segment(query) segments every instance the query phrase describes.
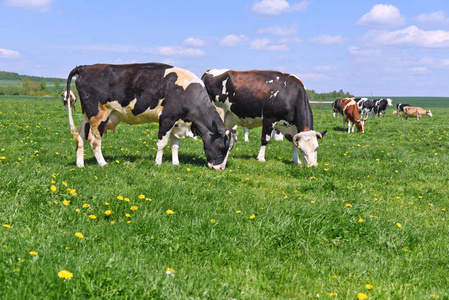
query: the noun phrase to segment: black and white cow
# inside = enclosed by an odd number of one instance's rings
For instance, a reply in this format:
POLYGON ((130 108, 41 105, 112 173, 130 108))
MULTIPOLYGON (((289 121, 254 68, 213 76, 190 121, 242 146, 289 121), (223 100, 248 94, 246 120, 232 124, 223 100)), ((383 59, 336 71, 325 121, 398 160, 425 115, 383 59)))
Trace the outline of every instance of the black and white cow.
POLYGON ((392 106, 392 99, 388 98, 384 99, 374 99, 373 101, 376 107, 376 112, 375 112, 378 117, 379 120, 381 112, 384 120, 386 109, 388 106, 392 106))
POLYGON ((359 109, 359 112, 362 112, 362 107, 364 102, 368 100, 368 98, 363 98, 365 97, 361 98, 362 97, 358 98, 354 98, 354 100, 357 104, 359 109))
POLYGON ((298 147, 302 154, 301 160, 304 165, 317 166, 317 153, 318 143, 317 139, 321 139, 327 131, 317 132, 313 130, 313 115, 303 83, 296 77, 292 75, 275 71, 263 71, 257 70, 247 71, 220 70, 212 69, 203 74, 202 78, 205 83, 210 99, 214 102, 222 117, 226 126, 231 127, 235 125, 243 126, 249 129, 262 126, 261 148, 257 157, 258 161, 265 161, 265 150, 273 129, 278 129, 291 142, 293 151, 292 159, 295 164, 301 164, 298 154, 298 147))
POLYGON ((373 101, 369 100, 365 100, 361 105, 361 114, 360 112, 361 117, 365 116, 365 118, 372 117, 370 118, 375 118, 375 116, 377 113, 377 108, 373 101))
POLYGON ((90 143, 97 161, 102 166, 106 165, 101 150, 101 136, 109 129, 113 130, 120 121, 131 124, 158 122, 159 128, 157 146, 156 164, 161 165, 163 152, 167 145, 170 137, 172 152, 172 164, 179 164, 178 151, 180 140, 186 136, 199 135, 203 141, 203 146, 209 167, 224 170, 229 153, 233 145, 235 131, 226 128, 221 118, 210 101, 202 81, 191 72, 168 65, 155 63, 116 65, 102 64, 78 66, 69 73, 66 90, 70 92, 70 84, 73 76, 77 76, 76 84, 84 117, 80 129, 76 129, 69 105, 69 118, 71 131, 77 142, 77 167, 84 167, 83 151, 86 140, 90 143))
POLYGON ((399 117, 400 113, 400 112, 404 112, 404 107, 409 107, 412 105, 399 103, 396 106, 396 113, 399 117))
POLYGON ((333 117, 337 117, 337 115, 341 115, 342 113, 341 105, 341 101, 342 99, 340 98, 338 99, 336 99, 332 104, 333 113, 333 117))

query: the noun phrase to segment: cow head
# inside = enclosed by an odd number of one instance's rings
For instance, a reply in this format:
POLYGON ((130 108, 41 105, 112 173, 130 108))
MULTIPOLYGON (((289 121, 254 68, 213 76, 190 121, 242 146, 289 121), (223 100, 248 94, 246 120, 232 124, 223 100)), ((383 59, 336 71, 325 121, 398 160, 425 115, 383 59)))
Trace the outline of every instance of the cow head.
POLYGON ((364 133, 364 127, 366 119, 365 117, 365 119, 361 119, 356 121, 355 124, 358 131, 364 133))
POLYGON ((301 151, 301 160, 304 165, 317 166, 317 150, 319 146, 317 139, 322 139, 327 132, 327 130, 321 132, 317 132, 313 131, 309 131, 301 132, 295 135, 292 139, 293 144, 301 151))
POLYGON ((208 166, 217 170, 225 170, 229 153, 233 146, 234 140, 236 137, 236 130, 232 129, 231 130, 226 128, 220 130, 214 120, 213 122, 213 129, 211 133, 207 136, 203 137, 204 149, 205 154, 208 162, 208 166))
POLYGON ((389 106, 393 106, 392 103, 392 99, 389 98, 385 99, 387 100, 387 105, 389 106))
POLYGON ((427 115, 431 117, 433 117, 433 116, 430 110, 427 110, 426 112, 426 116, 427 115))

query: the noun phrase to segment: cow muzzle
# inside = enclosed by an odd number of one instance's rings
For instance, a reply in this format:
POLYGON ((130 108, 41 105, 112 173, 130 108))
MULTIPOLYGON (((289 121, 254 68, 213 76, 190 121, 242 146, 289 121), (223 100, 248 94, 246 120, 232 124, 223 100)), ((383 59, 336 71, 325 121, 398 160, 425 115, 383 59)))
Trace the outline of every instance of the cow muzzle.
POLYGON ((226 166, 222 164, 220 165, 214 165, 210 163, 208 163, 209 168, 217 170, 223 170, 221 171, 225 170, 226 166))

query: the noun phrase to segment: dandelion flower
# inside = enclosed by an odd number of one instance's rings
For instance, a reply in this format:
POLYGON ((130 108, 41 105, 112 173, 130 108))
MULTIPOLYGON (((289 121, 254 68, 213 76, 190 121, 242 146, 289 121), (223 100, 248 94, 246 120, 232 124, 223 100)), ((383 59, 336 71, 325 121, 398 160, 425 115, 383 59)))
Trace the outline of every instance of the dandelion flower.
POLYGON ((366 294, 362 293, 358 293, 357 295, 357 299, 363 300, 368 298, 366 294))
POLYGON ((396 223, 396 225, 399 229, 400 228, 403 226, 399 223, 396 223))
POLYGON ((174 211, 170 209, 165 212, 170 215, 174 213, 174 211))
POLYGON ((74 276, 73 275, 71 272, 64 270, 60 270, 62 271, 58 272, 58 277, 66 280, 69 279, 70 279, 74 276))
POLYGON ((81 239, 84 238, 83 234, 78 232, 74 234, 76 235, 75 236, 81 239))
POLYGON ((78 195, 76 193, 76 189, 71 189, 69 193, 73 196, 74 196, 78 195))
POLYGON ((210 220, 211 223, 215 223, 216 221, 213 219, 210 220))
POLYGON ((123 196, 117 196, 117 199, 120 200, 124 200, 123 196))
POLYGON ((96 216, 94 215, 89 215, 89 218, 94 219, 96 219, 96 216))
POLYGON ((253 219, 257 216, 253 215, 251 215, 249 218, 252 220, 253 219))
POLYGON ((3 227, 7 228, 11 228, 12 227, 8 224, 3 224, 3 227))
POLYGON ((238 210, 234 213, 239 214, 242 212, 238 210))
POLYGON ((84 204, 83 204, 82 208, 86 208, 90 207, 90 205, 86 203, 84 204))
POLYGON ((345 206, 349 207, 353 207, 352 206, 350 203, 346 203, 345 206))
POLYGON ((127 213, 124 215, 129 218, 130 216, 131 218, 131 215, 127 213))
POLYGON ((70 201, 64 200, 63 203, 66 207, 67 206, 70 204, 70 201))
POLYGON ((336 296, 337 294, 333 292, 329 293, 329 296, 336 296))
POLYGON ((37 256, 39 254, 35 251, 30 251, 29 254, 33 256, 37 256))
POLYGON ((142 194, 137 197, 140 199, 145 199, 145 195, 142 194))
POLYGON ((365 287, 366 289, 371 290, 373 287, 374 286, 370 284, 366 284, 365 287))
POLYGON ((361 218, 357 221, 360 223, 364 222, 365 220, 362 218, 361 218))
POLYGON ((50 188, 52 192, 56 192, 57 189, 56 186, 52 185, 50 188))
POLYGON ((110 210, 106 210, 105 213, 106 216, 110 216, 112 213, 112 211, 110 210))
POLYGON ((190 168, 187 168, 187 172, 190 172, 190 168))
POLYGON ((166 273, 167 275, 171 275, 173 278, 175 275, 175 270, 171 268, 167 268, 166 273))
POLYGON ((134 211, 139 209, 138 208, 137 206, 133 206, 129 209, 134 211))
POLYGON ((129 202, 131 200, 128 198, 124 198, 124 201, 129 202))

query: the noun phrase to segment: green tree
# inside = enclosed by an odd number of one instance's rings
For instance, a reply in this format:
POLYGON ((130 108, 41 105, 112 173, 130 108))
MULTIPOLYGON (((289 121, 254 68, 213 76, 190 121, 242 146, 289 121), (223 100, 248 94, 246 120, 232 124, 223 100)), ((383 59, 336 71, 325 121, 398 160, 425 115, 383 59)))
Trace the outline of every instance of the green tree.
POLYGON ((40 82, 39 89, 41 91, 46 91, 47 89, 47 85, 45 80, 44 79, 40 82))

